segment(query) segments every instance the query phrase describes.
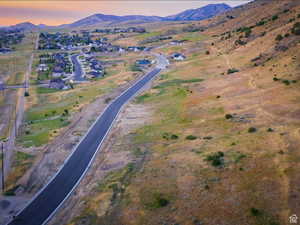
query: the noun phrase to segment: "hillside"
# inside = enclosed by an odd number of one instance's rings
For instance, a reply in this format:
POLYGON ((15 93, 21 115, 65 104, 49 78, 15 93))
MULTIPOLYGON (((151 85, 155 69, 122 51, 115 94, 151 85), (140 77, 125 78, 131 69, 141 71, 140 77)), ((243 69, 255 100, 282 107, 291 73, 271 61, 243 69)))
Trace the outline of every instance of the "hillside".
POLYGON ((229 5, 225 4, 210 4, 201 8, 187 10, 181 13, 174 15, 166 17, 167 19, 175 21, 181 21, 198 20, 202 20, 213 17, 214 16, 218 14, 222 13, 231 9, 231 8, 229 5))
MULTIPOLYGON (((224 14, 204 21, 166 27, 160 26, 150 35, 172 33, 172 40, 186 40, 182 45, 166 45, 156 51, 169 55, 175 52, 183 53, 187 58, 183 61, 173 61, 168 71, 155 81, 152 88, 139 95, 129 108, 126 115, 117 126, 117 129, 104 150, 110 152, 103 158, 99 158, 77 193, 68 204, 73 206, 69 224, 107 224, 111 225, 124 224, 128 225, 143 224, 177 224, 192 225, 207 224, 284 225, 289 223, 289 217, 300 210, 298 198, 300 196, 299 185, 300 111, 300 72, 300 48, 299 44, 300 2, 291 0, 281 1, 258 0, 232 10, 224 14), (150 114, 141 121, 138 110, 143 110, 150 114), (106 170, 115 166, 114 170, 106 174, 106 170), (200 27, 202 30, 190 29, 191 26, 200 27), (116 138, 121 132, 122 138, 116 138)), ((126 38, 127 42, 149 38, 149 36, 141 36, 126 38)), ((67 220, 68 210, 64 208, 59 217, 67 220)))

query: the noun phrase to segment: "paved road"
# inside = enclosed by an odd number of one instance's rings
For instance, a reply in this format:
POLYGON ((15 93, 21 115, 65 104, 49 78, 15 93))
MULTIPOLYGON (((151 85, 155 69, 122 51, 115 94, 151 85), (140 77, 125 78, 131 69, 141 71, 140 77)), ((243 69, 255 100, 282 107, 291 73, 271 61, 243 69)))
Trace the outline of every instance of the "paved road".
POLYGON ((112 102, 89 130, 86 135, 76 147, 74 152, 66 162, 62 168, 56 175, 29 204, 24 210, 19 213, 8 225, 37 225, 46 224, 63 202, 77 185, 89 167, 94 157, 102 142, 105 138, 110 129, 122 106, 141 90, 144 86, 156 76, 161 70, 167 66, 168 62, 163 56, 157 54, 157 67, 143 77, 112 102))
POLYGON ((77 81, 85 81, 87 80, 83 77, 83 73, 82 68, 79 62, 78 61, 77 57, 79 56, 77 53, 76 55, 72 55, 71 58, 73 64, 75 69, 74 74, 74 80, 77 81))

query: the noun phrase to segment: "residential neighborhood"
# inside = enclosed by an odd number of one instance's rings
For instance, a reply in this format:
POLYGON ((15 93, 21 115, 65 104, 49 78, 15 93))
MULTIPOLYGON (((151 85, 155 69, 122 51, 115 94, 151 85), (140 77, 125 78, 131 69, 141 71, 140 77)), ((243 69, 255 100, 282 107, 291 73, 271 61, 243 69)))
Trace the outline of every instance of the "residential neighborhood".
POLYGON ((15 45, 22 42, 22 41, 25 36, 23 32, 23 31, 17 29, 9 30, 2 30, 4 29, 0 30, 0 54, 4 54, 13 51, 13 45, 15 45))

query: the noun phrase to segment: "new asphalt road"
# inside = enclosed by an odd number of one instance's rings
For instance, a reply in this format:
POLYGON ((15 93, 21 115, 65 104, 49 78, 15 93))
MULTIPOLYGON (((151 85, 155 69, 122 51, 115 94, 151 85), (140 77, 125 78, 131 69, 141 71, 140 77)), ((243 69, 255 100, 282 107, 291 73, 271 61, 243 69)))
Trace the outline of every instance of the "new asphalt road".
POLYGON ((74 66, 74 80, 77 81, 85 81, 85 77, 84 79, 83 74, 82 68, 77 58, 80 55, 72 55, 71 58, 72 62, 74 66))
POLYGON ((10 225, 37 225, 46 224, 56 211, 77 185, 88 169, 97 151, 100 147, 110 129, 122 106, 134 96, 166 66, 167 66, 168 62, 162 55, 156 55, 158 63, 157 62, 157 67, 143 77, 112 102, 89 130, 86 135, 77 146, 68 160, 67 160, 62 168, 56 175, 28 205, 8 224, 10 225))

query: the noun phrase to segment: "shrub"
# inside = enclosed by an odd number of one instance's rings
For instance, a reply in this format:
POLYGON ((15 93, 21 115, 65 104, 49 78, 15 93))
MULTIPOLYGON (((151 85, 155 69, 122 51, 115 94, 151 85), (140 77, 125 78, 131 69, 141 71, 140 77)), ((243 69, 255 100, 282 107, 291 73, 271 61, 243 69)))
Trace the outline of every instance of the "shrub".
POLYGON ((203 137, 204 140, 210 140, 214 137, 208 136, 203 137))
POLYGON ((210 53, 207 49, 206 54, 207 55, 211 54, 210 53))
POLYGON ((249 29, 245 31, 245 37, 247 38, 251 35, 252 31, 253 30, 249 29))
POLYGON ((279 80, 276 76, 275 78, 274 76, 273 81, 279 81, 280 79, 279 80))
POLYGON ((193 135, 190 135, 186 136, 186 139, 189 140, 193 140, 197 139, 197 137, 193 135))
POLYGON ((275 131, 271 128, 268 128, 267 131, 268 132, 272 132, 275 131))
POLYGON ((164 207, 168 205, 169 204, 169 200, 160 193, 155 193, 154 195, 153 193, 152 199, 145 205, 151 209, 155 209, 164 207))
POLYGON ((257 216, 261 215, 261 211, 255 208, 252 208, 250 209, 251 215, 256 216, 257 216))
POLYGON ((206 159, 206 160, 211 162, 211 165, 215 167, 219 167, 223 165, 224 163, 224 153, 220 151, 218 152, 217 152, 207 156, 206 159))
POLYGON ((24 96, 26 97, 30 96, 29 92, 27 91, 25 91, 24 96))
POLYGON ((239 70, 234 68, 230 68, 232 69, 228 69, 227 74, 231 74, 234 73, 239 72, 239 70))
POLYGON ((179 138, 179 136, 175 134, 171 134, 166 132, 167 133, 164 133, 162 137, 167 140, 175 140, 179 138))
POLYGON ((281 41, 283 38, 284 37, 280 34, 276 36, 275 40, 277 41, 281 41))
POLYGON ((258 130, 254 127, 251 127, 248 129, 248 133, 254 133, 258 130))
POLYGON ((261 37, 265 36, 266 32, 265 31, 260 34, 261 37))
POLYGON ((179 138, 178 135, 174 134, 172 134, 170 138, 173 140, 175 140, 179 138))
POLYGON ((225 117, 227 119, 232 119, 234 117, 230 114, 226 114, 225 117))
POLYGON ((109 96, 108 98, 105 99, 105 103, 107 104, 108 103, 112 100, 109 96))
POLYGON ((281 82, 288 86, 289 84, 290 86, 290 81, 288 80, 284 80, 281 82))
POLYGON ((287 32, 284 36, 285 38, 286 36, 286 38, 290 36, 289 32, 288 34, 287 32))
POLYGON ((267 21, 262 20, 258 22, 257 21, 256 26, 261 26, 267 23, 265 22, 267 21))
POLYGON ((239 39, 235 41, 235 44, 238 45, 246 45, 247 43, 247 42, 240 39, 239 39))
POLYGON ((298 22, 294 24, 292 29, 291 32, 295 35, 300 35, 300 22, 298 22))
POLYGON ((278 15, 274 15, 271 19, 273 21, 277 20, 279 18, 278 15))
POLYGON ((69 113, 68 109, 64 109, 65 116, 66 115, 70 114, 69 113))

